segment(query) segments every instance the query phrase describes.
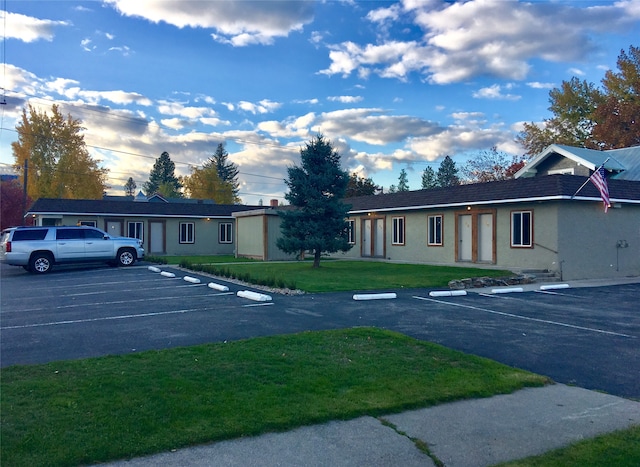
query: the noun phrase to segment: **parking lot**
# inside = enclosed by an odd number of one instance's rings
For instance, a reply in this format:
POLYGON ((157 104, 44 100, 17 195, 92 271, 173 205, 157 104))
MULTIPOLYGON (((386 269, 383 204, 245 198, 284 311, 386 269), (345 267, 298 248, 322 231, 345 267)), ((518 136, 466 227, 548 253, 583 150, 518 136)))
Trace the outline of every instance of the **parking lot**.
POLYGON ((242 339, 269 335, 357 326, 375 326, 392 330, 549 376, 556 381, 604 391, 624 397, 640 398, 640 284, 503 294, 470 294, 460 297, 429 297, 429 290, 398 290, 396 300, 354 301, 351 293, 309 294, 294 296, 271 294, 273 301, 254 301, 236 295, 239 290, 257 290, 204 276, 164 267, 163 271, 176 273, 174 278, 149 271, 147 267, 115 268, 96 266, 60 268, 44 276, 29 275, 20 268, 1 265, 0 333, 0 366, 48 362, 242 339), (220 291, 206 286, 211 281, 230 287, 228 292, 220 291), (186 282, 184 275, 200 279, 200 283, 186 282))

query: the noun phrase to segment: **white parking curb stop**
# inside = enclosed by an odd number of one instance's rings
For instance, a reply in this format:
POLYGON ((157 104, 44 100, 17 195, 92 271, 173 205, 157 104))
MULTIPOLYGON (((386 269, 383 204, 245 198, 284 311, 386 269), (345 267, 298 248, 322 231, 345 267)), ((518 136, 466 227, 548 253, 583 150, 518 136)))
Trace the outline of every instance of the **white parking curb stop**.
POLYGON ((459 296, 466 296, 467 292, 464 290, 455 290, 451 291, 433 291, 429 293, 429 296, 434 297, 438 297, 459 296))
POLYGON ((368 300, 389 299, 396 299, 397 297, 396 293, 378 293, 376 294, 357 294, 353 295, 353 300, 368 300))
POLYGON ((522 292, 525 290, 521 287, 512 287, 510 288, 501 288, 493 289, 492 288, 491 293, 496 294, 511 293, 515 293, 522 292))
POLYGON ((161 269, 154 266, 150 266, 149 265, 148 270, 155 273, 160 273, 161 271, 161 269))
POLYGON ((258 301, 271 301, 272 297, 268 295, 250 291, 246 290, 242 290, 244 291, 238 291, 237 294, 238 297, 246 298, 251 300, 258 301))
POLYGON ((200 279, 189 276, 184 276, 183 279, 184 281, 196 284, 198 284, 201 282, 200 279))
POLYGON ((160 274, 165 277, 174 278, 175 276, 175 274, 167 271, 162 271, 160 274))
POLYGON ((229 287, 211 282, 207 284, 209 288, 225 292, 229 291, 229 287))
POLYGON ((570 287, 569 284, 564 283, 566 284, 556 284, 542 285, 540 286, 540 290, 546 290, 565 289, 570 287))

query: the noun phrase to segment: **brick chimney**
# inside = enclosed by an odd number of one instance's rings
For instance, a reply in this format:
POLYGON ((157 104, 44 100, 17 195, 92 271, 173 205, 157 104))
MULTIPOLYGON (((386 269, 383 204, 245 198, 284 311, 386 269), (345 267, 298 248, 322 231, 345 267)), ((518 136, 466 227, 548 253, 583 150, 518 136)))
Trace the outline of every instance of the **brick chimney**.
POLYGON ((277 199, 271 199, 270 202, 270 207, 278 207, 279 204, 277 199))

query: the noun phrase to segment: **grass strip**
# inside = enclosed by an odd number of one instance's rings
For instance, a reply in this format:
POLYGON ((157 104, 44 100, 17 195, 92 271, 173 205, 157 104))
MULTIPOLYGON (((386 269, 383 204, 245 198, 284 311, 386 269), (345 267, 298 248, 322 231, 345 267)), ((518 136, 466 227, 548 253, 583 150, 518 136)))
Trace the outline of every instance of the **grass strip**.
POLYGON ((214 274, 219 273, 226 277, 232 277, 258 284, 274 285, 283 284, 290 288, 294 288, 313 293, 325 292, 354 291, 408 288, 428 288, 447 287, 450 280, 484 276, 489 277, 508 277, 514 274, 505 270, 392 263, 368 261, 341 261, 323 261, 320 268, 312 268, 310 262, 261 262, 203 266, 202 261, 192 262, 187 260, 181 263, 186 267, 214 274))
POLYGON ((554 467, 558 466, 569 467, 598 467, 605 466, 628 467, 636 467, 640 465, 640 425, 625 430, 621 430, 591 439, 578 442, 567 447, 554 450, 539 456, 531 457, 516 461, 500 464, 500 467, 554 467))
POLYGON ((174 349, 29 366, 13 366, 2 370, 0 405, 2 450, 0 460, 3 466, 55 465, 66 466, 92 463, 139 456, 207 442, 288 429, 304 425, 340 419, 350 419, 366 414, 374 416, 456 400, 508 393, 526 386, 540 386, 548 382, 546 378, 478 357, 468 355, 397 333, 373 328, 355 328, 345 330, 312 332, 174 349))

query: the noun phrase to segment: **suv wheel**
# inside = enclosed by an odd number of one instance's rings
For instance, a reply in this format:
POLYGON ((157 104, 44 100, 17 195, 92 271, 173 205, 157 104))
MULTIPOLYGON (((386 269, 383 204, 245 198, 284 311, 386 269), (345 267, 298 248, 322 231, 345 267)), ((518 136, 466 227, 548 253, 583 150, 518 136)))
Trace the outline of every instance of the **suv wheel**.
POLYGON ((133 250, 129 249, 123 249, 118 252, 118 256, 117 261, 118 266, 129 266, 133 264, 136 260, 136 256, 133 250))
POLYGON ((48 273, 51 269, 53 264, 53 260, 52 256, 48 253, 34 253, 31 257, 29 263, 29 270, 34 273, 41 274, 48 273))

